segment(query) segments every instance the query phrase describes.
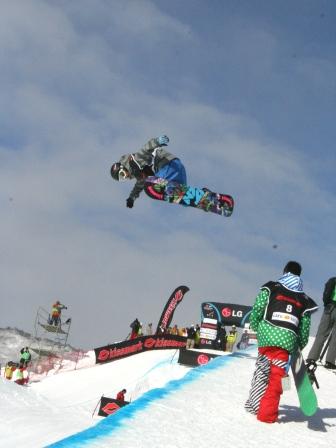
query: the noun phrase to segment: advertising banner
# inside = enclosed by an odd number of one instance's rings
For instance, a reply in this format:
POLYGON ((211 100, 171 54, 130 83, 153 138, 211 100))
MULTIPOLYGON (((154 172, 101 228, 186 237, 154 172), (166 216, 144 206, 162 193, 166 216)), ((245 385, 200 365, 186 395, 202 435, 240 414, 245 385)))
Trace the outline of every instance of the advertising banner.
POLYGON ((215 348, 215 342, 217 337, 218 321, 215 319, 205 317, 202 321, 201 323, 200 332, 200 348, 207 348, 211 349, 215 348))
POLYGON ((99 364, 114 361, 129 356, 151 350, 174 349, 186 348, 186 338, 181 336, 171 335, 167 335, 161 336, 153 335, 151 336, 145 336, 113 344, 108 345, 94 349, 97 364, 99 364))
POLYGON ((106 417, 114 413, 120 409, 122 407, 130 403, 126 401, 121 401, 114 399, 102 396, 98 413, 99 416, 106 417))
POLYGON ((217 357, 217 355, 201 352, 190 350, 180 350, 179 353, 178 363, 181 364, 190 366, 195 367, 207 364, 210 360, 216 357, 217 357))
POLYGON ((169 298, 163 311, 157 326, 157 330, 156 333, 159 334, 165 330, 169 327, 171 322, 176 308, 183 299, 185 293, 189 291, 189 288, 185 286, 180 286, 175 289, 169 298))
POLYGON ((249 306, 229 303, 211 302, 202 302, 201 307, 202 322, 207 318, 214 319, 226 326, 230 326, 234 325, 238 328, 239 327, 243 328, 246 325, 244 324, 249 322, 249 317, 253 307, 249 306))

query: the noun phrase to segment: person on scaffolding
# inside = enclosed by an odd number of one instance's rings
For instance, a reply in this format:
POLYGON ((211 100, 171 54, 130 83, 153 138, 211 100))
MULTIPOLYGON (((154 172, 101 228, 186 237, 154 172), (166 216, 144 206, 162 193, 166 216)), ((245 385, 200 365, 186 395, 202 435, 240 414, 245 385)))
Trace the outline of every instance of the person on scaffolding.
POLYGON ((52 306, 50 325, 60 326, 61 324, 61 313, 63 309, 67 309, 68 308, 64 305, 58 300, 52 306))

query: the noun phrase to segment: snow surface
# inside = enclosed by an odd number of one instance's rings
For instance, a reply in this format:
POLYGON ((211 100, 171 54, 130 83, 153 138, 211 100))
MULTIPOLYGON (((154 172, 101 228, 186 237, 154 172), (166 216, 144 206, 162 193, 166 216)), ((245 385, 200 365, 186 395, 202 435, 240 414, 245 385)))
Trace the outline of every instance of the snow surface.
POLYGON ((272 425, 261 423, 243 409, 248 394, 256 356, 256 347, 246 351, 218 357, 205 366, 192 369, 177 363, 177 350, 167 350, 147 352, 107 364, 56 374, 26 387, 17 385, 2 378, 0 382, 1 441, 7 446, 40 448, 45 446, 60 447, 116 447, 177 448, 221 446, 250 447, 287 448, 295 446, 309 448, 333 446, 336 440, 335 374, 321 367, 317 371, 320 387, 318 391, 319 409, 315 416, 307 418, 300 411, 294 385, 291 390, 284 393, 281 400, 279 422, 272 425), (127 390, 126 399, 132 402, 110 417, 104 418, 92 415, 101 395, 112 397, 124 386, 127 390))

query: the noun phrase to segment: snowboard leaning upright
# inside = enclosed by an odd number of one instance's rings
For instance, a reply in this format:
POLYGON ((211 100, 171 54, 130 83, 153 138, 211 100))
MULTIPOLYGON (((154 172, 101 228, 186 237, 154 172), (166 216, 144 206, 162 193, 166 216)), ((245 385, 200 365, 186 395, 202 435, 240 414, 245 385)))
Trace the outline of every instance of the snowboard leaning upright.
POLYGON ((304 360, 302 354, 300 350, 299 350, 291 356, 291 368, 300 404, 300 408, 304 415, 309 416, 314 415, 317 410, 318 406, 317 398, 314 390, 308 375, 304 360))
POLYGON ((209 212, 212 212, 227 217, 231 216, 234 206, 234 199, 229 195, 216 193, 204 188, 193 187, 153 176, 146 178, 144 189, 148 196, 154 199, 196 208, 209 212))

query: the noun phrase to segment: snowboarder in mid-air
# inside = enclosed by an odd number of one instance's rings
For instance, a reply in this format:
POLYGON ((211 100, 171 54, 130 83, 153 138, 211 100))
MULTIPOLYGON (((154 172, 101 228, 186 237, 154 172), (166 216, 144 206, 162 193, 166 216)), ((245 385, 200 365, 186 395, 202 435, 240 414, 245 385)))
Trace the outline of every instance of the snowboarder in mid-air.
POLYGON ((146 178, 152 176, 174 181, 183 184, 187 183, 186 173, 185 168, 179 158, 169 152, 165 148, 170 140, 165 134, 158 137, 150 139, 139 151, 131 154, 123 155, 118 162, 113 164, 111 168, 111 175, 114 180, 121 181, 128 179, 136 179, 135 185, 126 201, 126 205, 129 209, 133 207, 135 199, 137 199, 144 188, 146 178))

